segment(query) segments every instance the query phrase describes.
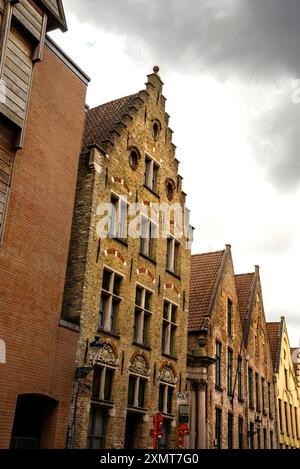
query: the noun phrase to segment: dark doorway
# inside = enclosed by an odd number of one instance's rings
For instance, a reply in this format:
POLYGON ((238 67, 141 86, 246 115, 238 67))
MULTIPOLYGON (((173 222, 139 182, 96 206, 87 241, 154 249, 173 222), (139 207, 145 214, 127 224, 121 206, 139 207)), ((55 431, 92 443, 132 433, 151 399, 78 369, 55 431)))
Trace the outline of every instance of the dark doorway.
POLYGON ((143 415, 129 412, 127 414, 126 422, 125 445, 125 449, 133 449, 142 448, 142 439, 143 419, 143 415))
POLYGON ((57 403, 51 399, 38 395, 23 395, 18 397, 11 439, 10 448, 15 449, 37 449, 43 447, 51 447, 50 441, 52 432, 51 431, 51 427, 54 422, 54 416, 57 403))
POLYGON ((163 432, 162 439, 161 437, 158 441, 158 449, 165 450, 163 449, 168 449, 169 443, 170 424, 170 422, 166 419, 165 418, 163 425, 163 432))

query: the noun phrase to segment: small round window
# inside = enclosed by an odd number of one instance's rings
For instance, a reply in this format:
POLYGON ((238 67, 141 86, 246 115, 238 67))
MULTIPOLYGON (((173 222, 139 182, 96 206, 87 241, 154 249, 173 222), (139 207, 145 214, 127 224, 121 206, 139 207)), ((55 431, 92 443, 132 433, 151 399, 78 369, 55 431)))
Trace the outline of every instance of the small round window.
POLYGON ((154 122, 153 125, 152 131, 154 139, 157 140, 159 136, 160 128, 159 124, 156 122, 154 122))
POLYGON ((166 194, 169 201, 173 200, 175 195, 175 184, 173 180, 170 179, 166 181, 166 194))
POLYGON ((133 148, 130 152, 129 159, 130 166, 133 171, 137 170, 139 163, 140 157, 138 151, 134 149, 133 148))

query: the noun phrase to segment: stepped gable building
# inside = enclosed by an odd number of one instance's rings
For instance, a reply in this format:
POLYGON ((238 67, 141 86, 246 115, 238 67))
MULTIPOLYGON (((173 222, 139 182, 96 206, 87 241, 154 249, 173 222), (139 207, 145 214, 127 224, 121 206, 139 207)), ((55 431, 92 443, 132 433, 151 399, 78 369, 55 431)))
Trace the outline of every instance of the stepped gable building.
POLYGON ((248 447, 258 449, 272 449, 277 447, 275 401, 273 380, 271 351, 268 339, 261 283, 258 266, 255 266, 255 272, 248 274, 235 276, 240 307, 240 313, 242 322, 245 353, 246 353, 247 395, 246 417, 248 430, 248 447))
POLYGON ((77 378, 74 384, 74 396, 71 413, 69 446, 79 448, 151 448, 153 443, 150 433, 153 428, 153 416, 160 411, 164 415, 163 433, 159 443, 161 448, 173 448, 177 446, 177 434, 179 405, 185 402, 187 324, 190 254, 187 243, 190 234, 180 228, 182 215, 188 215, 185 208, 185 195, 182 188, 171 130, 168 125, 169 117, 165 110, 165 98, 162 93, 163 84, 158 74, 158 68, 154 68, 154 73, 149 75, 145 90, 92 109, 88 112, 83 149, 81 154, 71 242, 63 308, 63 319, 80 326, 80 337, 77 355, 77 378), (168 216, 169 207, 177 207, 177 216, 174 211, 168 216))
POLYGON ((67 27, 61 0, 24 0, 19 1, 0 0, 1 41, 0 46, 0 285, 0 448, 65 448, 68 423, 69 403, 71 399, 73 372, 78 332, 60 321, 61 308, 68 254, 80 148, 82 143, 85 117, 85 98, 88 78, 53 42, 45 33, 59 28, 65 31, 67 27))
POLYGON ((189 439, 189 448, 239 448, 262 447, 271 448, 275 444, 271 355, 266 336, 266 329, 262 305, 260 285, 258 268, 254 274, 234 275, 231 248, 228 244, 225 250, 192 256, 191 264, 189 322, 188 331, 188 364, 187 375, 190 404, 191 432, 189 439), (261 364, 258 359, 259 350, 263 359, 261 364), (253 335, 257 337, 255 349, 253 335))
POLYGON ((290 349, 289 341, 285 319, 283 316, 280 322, 267 323, 267 329, 272 355, 274 376, 276 397, 276 406, 279 444, 279 448, 284 449, 300 449, 300 383, 297 376, 292 357, 292 353, 294 349, 290 349))
POLYGON ((293 363, 295 371, 298 384, 299 387, 300 385, 300 348, 291 348, 292 358, 293 363))

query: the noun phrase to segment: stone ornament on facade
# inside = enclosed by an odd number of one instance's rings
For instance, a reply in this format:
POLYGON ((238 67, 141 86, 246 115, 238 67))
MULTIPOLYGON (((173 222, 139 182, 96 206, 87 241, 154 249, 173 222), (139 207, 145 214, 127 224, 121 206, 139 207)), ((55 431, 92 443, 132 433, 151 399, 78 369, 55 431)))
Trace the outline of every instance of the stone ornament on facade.
POLYGON ((78 395, 82 397, 89 397, 91 393, 92 387, 91 385, 84 382, 79 382, 78 387, 78 395))
POLYGON ((148 376, 150 371, 148 365, 147 361, 143 355, 137 355, 132 359, 131 364, 129 370, 132 373, 144 376, 148 376))
POLYGON ((175 385, 176 385, 177 381, 177 379, 173 370, 171 366, 169 365, 167 365, 161 370, 160 375, 160 381, 161 381, 168 384, 175 385))
POLYGON ((164 287, 165 292, 167 290, 172 290, 178 297, 179 299, 181 296, 181 294, 177 288, 174 284, 165 284, 164 287))
POLYGON ((132 192, 129 186, 125 180, 119 177, 114 177, 114 175, 111 179, 113 184, 119 184, 123 186, 126 190, 128 192, 129 196, 132 196, 132 192))
POLYGON ((100 349, 97 355, 96 362, 97 364, 101 364, 113 366, 117 366, 117 360, 114 352, 112 346, 108 343, 104 343, 100 348, 100 349))
POLYGON ((140 276, 142 274, 144 274, 148 276, 152 282, 153 283, 155 284, 156 282, 156 280, 153 273, 149 270, 146 268, 142 267, 138 269, 137 270, 137 275, 140 276))
POLYGON ((117 258, 123 263, 124 267, 128 266, 126 261, 122 255, 119 251, 113 248, 109 248, 111 249, 106 249, 104 252, 105 257, 111 256, 115 256, 117 258))

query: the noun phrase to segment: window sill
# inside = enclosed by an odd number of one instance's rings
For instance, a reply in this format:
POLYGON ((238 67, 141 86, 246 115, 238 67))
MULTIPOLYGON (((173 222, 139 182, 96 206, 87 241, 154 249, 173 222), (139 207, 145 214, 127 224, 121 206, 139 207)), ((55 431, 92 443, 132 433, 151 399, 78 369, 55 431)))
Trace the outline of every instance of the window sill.
POLYGON ((98 327, 97 331, 100 333, 103 333, 110 336, 115 338, 120 339, 121 335, 121 334, 110 331, 108 331, 102 328, 98 327))
POLYGON ((215 389, 220 392, 223 392, 223 387, 216 385, 215 384, 215 389))
POLYGON ((133 406, 129 406, 128 404, 127 408, 127 412, 140 414, 144 414, 143 415, 147 413, 147 409, 135 407, 133 406))
POLYGON ((166 272, 171 275, 178 279, 179 280, 181 280, 181 276, 176 273, 171 271, 168 269, 166 269, 166 272))
POLYGON ((80 328, 79 325, 65 319, 61 319, 59 323, 59 326, 67 329, 72 330, 76 332, 79 332, 80 328))
POLYGON ((138 254, 142 257, 146 259, 152 263, 156 266, 157 264, 157 262, 152 258, 146 255, 141 252, 138 254))
POLYGON ((253 409, 255 409, 253 404, 250 403, 249 405, 249 409, 253 411, 255 410, 253 409))
POLYGON ((245 401, 243 397, 238 397, 238 402, 242 403, 246 402, 245 401))
POLYGON ((262 413, 263 413, 263 416, 267 416, 267 413, 264 409, 262 413))
POLYGON ((144 187, 152 194, 159 199, 160 199, 160 195, 157 193, 155 191, 145 184, 144 183, 144 187))
POLYGON ((174 420, 175 416, 174 414, 166 414, 162 412, 163 417, 166 419, 170 420, 174 420))
POLYGON ((97 405, 95 406, 101 407, 112 408, 114 406, 114 402, 112 401, 108 401, 98 400, 92 399, 91 402, 92 405, 97 405))
POLYGON ((174 355, 167 354, 163 352, 162 351, 162 356, 172 359, 176 361, 178 361, 178 357, 174 355))
POLYGON ((109 238, 114 240, 126 247, 128 247, 128 243, 127 239, 124 239, 117 237, 113 238, 109 238))
POLYGON ((132 345, 142 348, 146 350, 150 351, 152 350, 151 346, 147 345, 148 344, 144 344, 134 341, 132 341, 132 345))
POLYGON ((233 397, 233 392, 227 392, 227 394, 228 398, 232 399, 233 397))

